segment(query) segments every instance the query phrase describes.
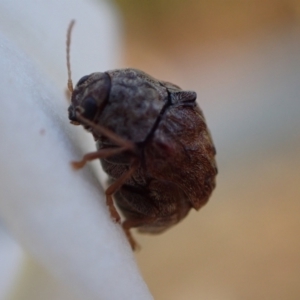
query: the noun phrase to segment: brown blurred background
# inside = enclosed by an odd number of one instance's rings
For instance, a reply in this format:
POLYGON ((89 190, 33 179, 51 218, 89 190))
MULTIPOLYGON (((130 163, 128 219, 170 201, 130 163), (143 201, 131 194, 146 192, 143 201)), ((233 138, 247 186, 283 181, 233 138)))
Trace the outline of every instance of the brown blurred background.
POLYGON ((198 102, 203 110, 217 147, 217 160, 220 173, 217 179, 217 187, 209 203, 199 212, 192 212, 182 223, 159 236, 135 235, 143 249, 136 256, 143 275, 155 299, 207 299, 244 299, 286 299, 293 300, 300 299, 300 98, 300 1, 294 0, 227 1, 221 0, 202 1, 198 0, 153 0, 149 1, 133 0, 116 0, 124 21, 125 51, 124 66, 139 68, 158 78, 173 82, 185 89, 195 90, 198 95, 198 102))

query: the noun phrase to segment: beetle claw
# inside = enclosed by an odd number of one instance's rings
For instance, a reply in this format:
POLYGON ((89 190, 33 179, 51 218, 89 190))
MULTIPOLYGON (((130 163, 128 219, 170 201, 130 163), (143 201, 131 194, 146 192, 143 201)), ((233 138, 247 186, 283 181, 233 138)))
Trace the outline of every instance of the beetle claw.
POLYGON ((73 169, 77 170, 83 168, 85 166, 86 162, 85 160, 80 160, 82 161, 72 161, 71 164, 73 168, 73 169))

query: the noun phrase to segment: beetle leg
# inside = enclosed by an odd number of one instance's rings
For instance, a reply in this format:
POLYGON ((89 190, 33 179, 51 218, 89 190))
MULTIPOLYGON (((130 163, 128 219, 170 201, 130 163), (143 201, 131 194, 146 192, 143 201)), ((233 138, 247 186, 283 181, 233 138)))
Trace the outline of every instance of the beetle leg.
POLYGON ((79 169, 83 167, 87 162, 96 159, 105 158, 121 153, 125 151, 132 151, 134 154, 136 148, 134 143, 119 136, 110 130, 100 125, 98 125, 83 117, 82 115, 78 114, 77 119, 81 121, 82 123, 87 125, 91 127, 95 131, 99 133, 108 138, 118 146, 121 148, 115 147, 117 148, 111 148, 101 149, 97 151, 89 153, 83 156, 82 160, 78 161, 72 162, 73 169, 79 169))
POLYGON ((125 147, 120 147, 122 148, 111 148, 101 149, 97 151, 85 154, 80 161, 72 161, 71 163, 74 169, 78 169, 83 168, 88 161, 91 161, 96 159, 105 158, 121 153, 127 150, 125 147))
POLYGON ((117 145, 121 147, 127 148, 125 149, 127 150, 132 150, 134 153, 136 148, 134 143, 121 137, 112 131, 100 125, 94 123, 82 116, 82 115, 79 114, 75 117, 84 124, 89 126, 90 127, 96 132, 106 137, 111 141, 117 145))
POLYGON ((106 203, 109 208, 109 209, 111 216, 115 221, 119 223, 121 218, 114 205, 113 199, 112 197, 130 177, 136 170, 139 164, 139 163, 138 159, 134 159, 128 171, 122 174, 114 183, 109 186, 105 192, 106 196, 106 203))
POLYGON ((138 218, 134 219, 128 219, 123 222, 122 226, 124 231, 131 246, 132 250, 139 250, 140 248, 140 247, 133 237, 130 231, 131 228, 140 227, 138 226, 144 225, 148 223, 151 223, 156 219, 153 217, 148 216, 150 217, 145 217, 142 219, 138 218))
POLYGON ((139 226, 141 221, 139 220, 125 220, 122 225, 124 231, 130 244, 133 251, 141 249, 138 243, 136 242, 131 233, 130 230, 132 227, 136 227, 139 226))

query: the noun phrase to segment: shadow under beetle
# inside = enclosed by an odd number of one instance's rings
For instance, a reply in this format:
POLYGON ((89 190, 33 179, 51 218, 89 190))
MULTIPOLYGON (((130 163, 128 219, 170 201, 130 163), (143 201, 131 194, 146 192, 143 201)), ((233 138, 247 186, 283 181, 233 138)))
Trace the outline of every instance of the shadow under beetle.
POLYGON ((182 220, 192 208, 199 210, 208 200, 215 186, 215 179, 217 172, 215 157, 216 152, 202 112, 196 102, 196 93, 192 91, 185 91, 171 83, 155 79, 142 71, 134 69, 120 69, 95 73, 82 77, 74 88, 71 80, 70 61, 70 38, 74 20, 68 28, 67 47, 68 85, 71 95, 71 104, 68 110, 71 123, 77 125, 81 125, 92 134, 96 142, 97 151, 84 155, 81 161, 73 162, 73 167, 77 169, 82 168, 89 160, 100 159, 104 171, 108 174, 110 186, 106 190, 106 202, 112 217, 116 222, 120 222, 120 216, 114 205, 113 196, 117 206, 124 216, 122 226, 133 249, 137 246, 130 232, 130 228, 137 227, 141 232, 154 233, 159 233, 182 220))

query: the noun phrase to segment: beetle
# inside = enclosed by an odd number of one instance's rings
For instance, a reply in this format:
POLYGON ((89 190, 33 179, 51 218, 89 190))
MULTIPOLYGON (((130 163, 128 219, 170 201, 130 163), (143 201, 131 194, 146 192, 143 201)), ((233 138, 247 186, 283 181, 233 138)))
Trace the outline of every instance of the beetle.
POLYGON ((70 61, 70 42, 71 32, 74 22, 73 20, 68 29, 67 42, 68 87, 71 94, 71 103, 68 109, 70 123, 77 125, 81 125, 92 134, 96 142, 96 151, 84 155, 81 160, 71 163, 75 169, 80 169, 89 161, 99 158, 104 170, 108 175, 110 184, 106 191, 106 202, 112 217, 116 222, 120 222, 121 218, 115 206, 121 211, 125 219, 122 225, 133 250, 137 245, 130 232, 130 228, 138 228, 140 232, 153 233, 160 233, 182 220, 192 208, 198 210, 207 202, 215 186, 215 178, 217 174, 217 168, 215 160, 216 151, 202 112, 196 102, 196 93, 192 91, 185 91, 174 84, 156 79, 140 70, 129 68, 94 73, 82 77, 74 88, 71 80, 70 61))

